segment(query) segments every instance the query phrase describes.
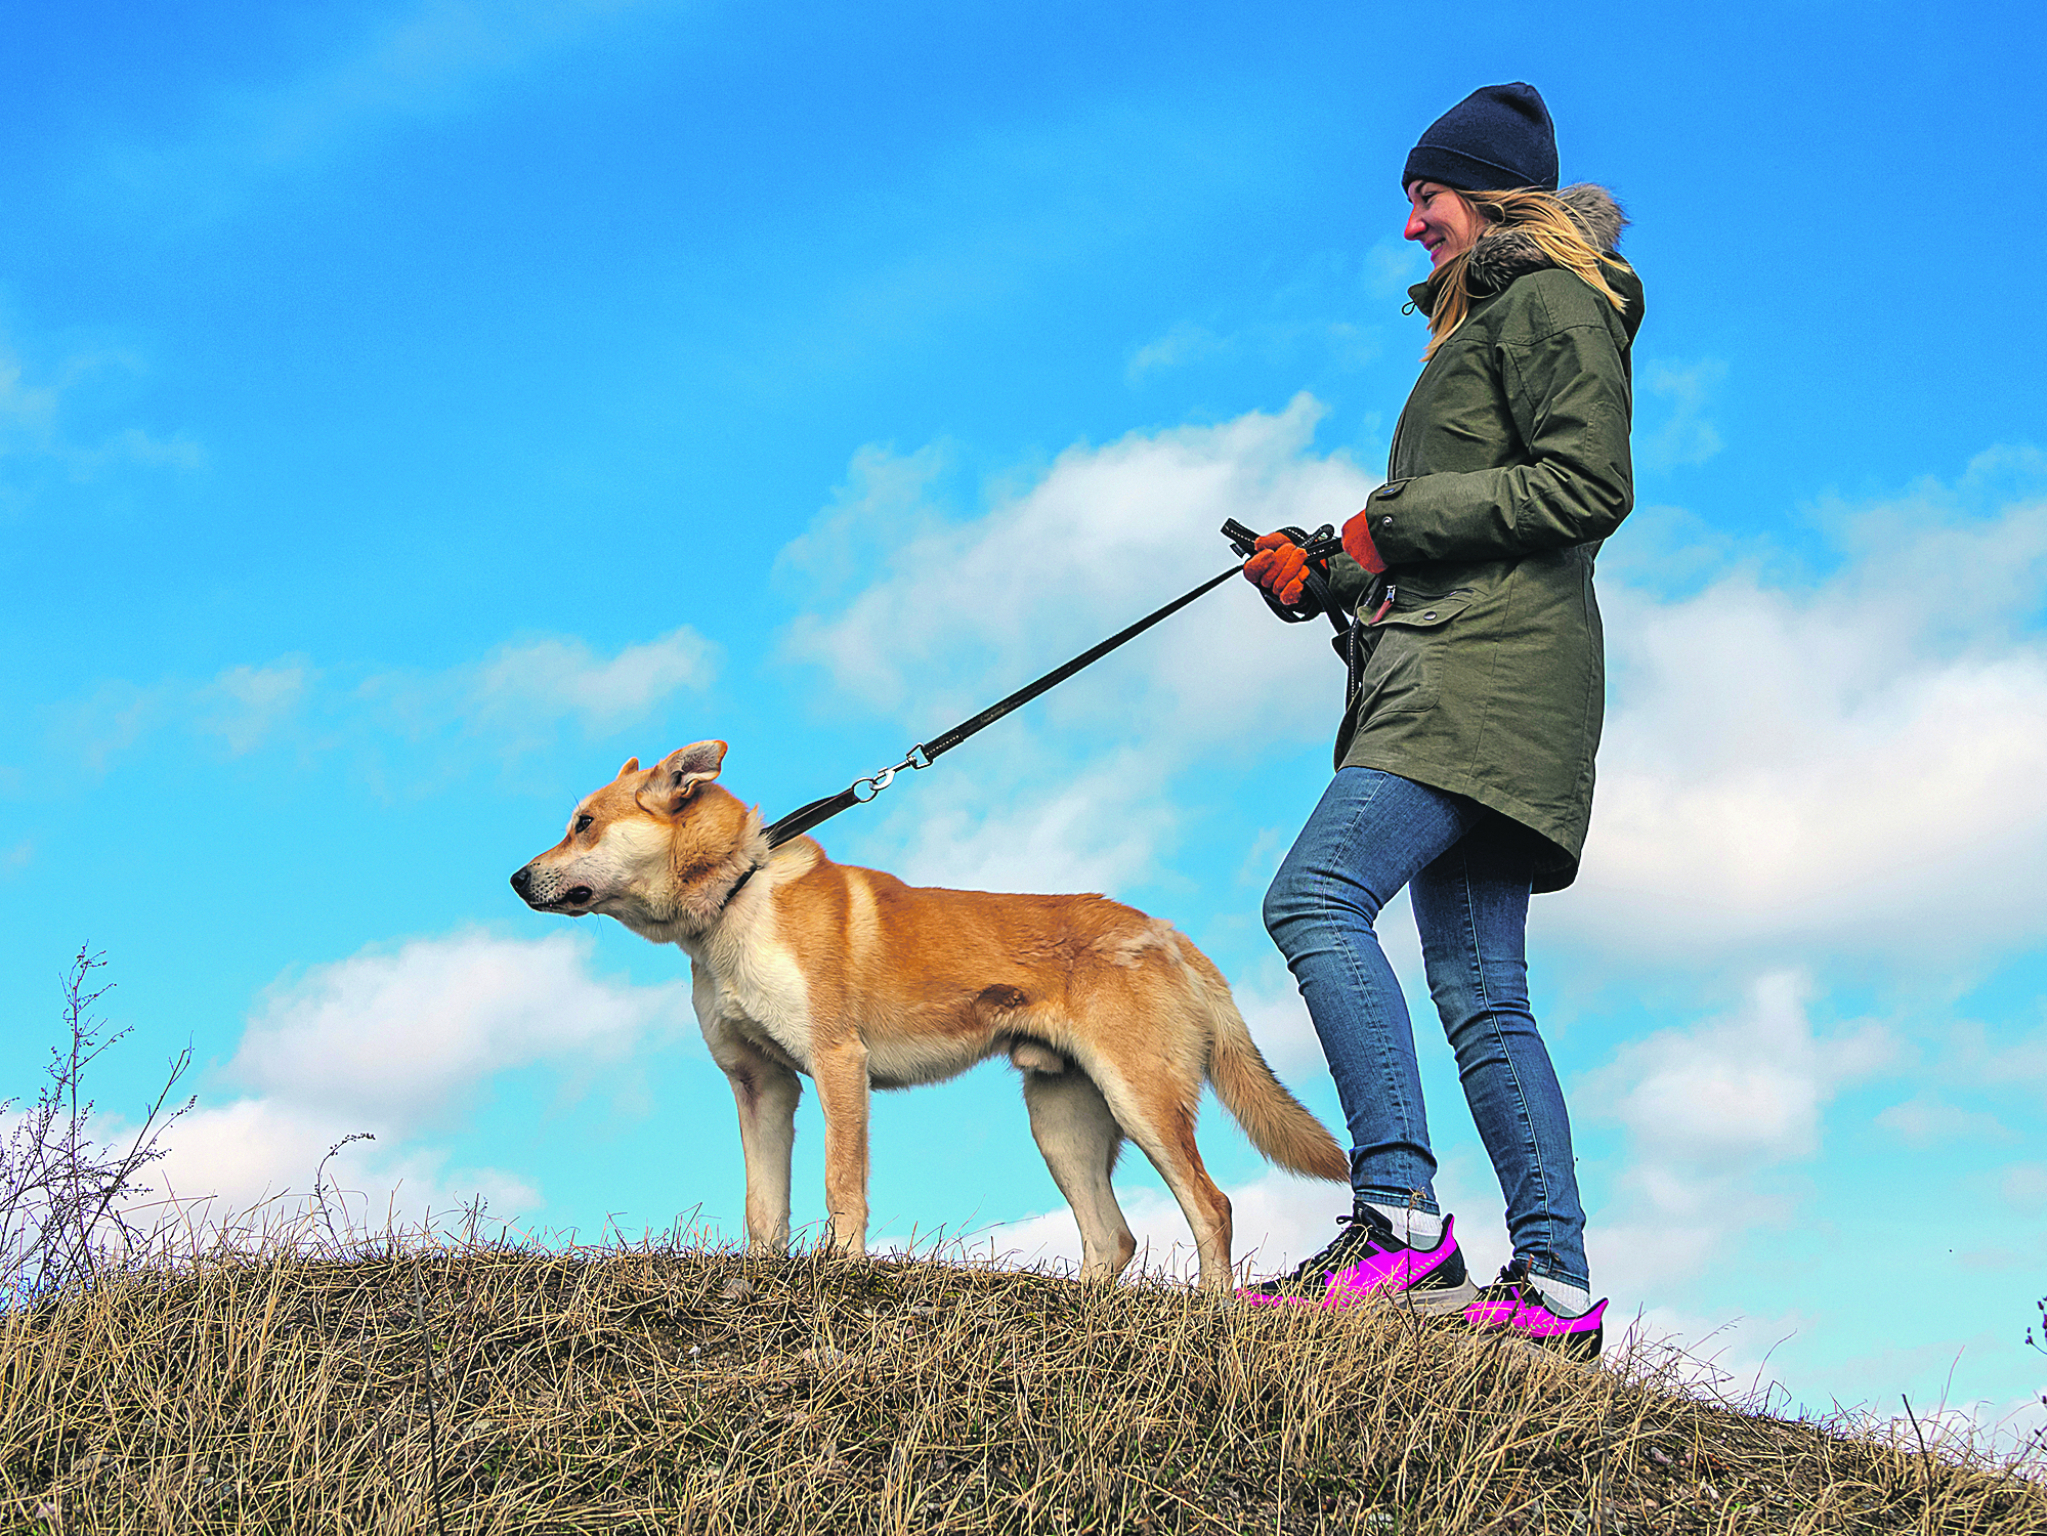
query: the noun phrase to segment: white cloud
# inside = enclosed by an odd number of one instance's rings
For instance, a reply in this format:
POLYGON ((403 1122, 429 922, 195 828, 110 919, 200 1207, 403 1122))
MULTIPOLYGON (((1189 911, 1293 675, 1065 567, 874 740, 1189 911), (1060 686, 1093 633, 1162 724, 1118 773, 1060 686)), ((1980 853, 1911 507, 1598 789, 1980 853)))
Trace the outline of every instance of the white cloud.
POLYGON ((1886 508, 1847 525, 1861 557, 1807 591, 1771 590, 1738 568, 1691 597, 1668 601, 1621 582, 1604 584, 1614 695, 1586 864, 1579 887, 1544 920, 1622 961, 1704 960, 1733 951, 1777 963, 1818 948, 1871 956, 1894 968, 1950 963, 1956 952, 2036 938, 2047 895, 2047 756, 2047 646, 2023 626, 2047 573, 2047 505, 2034 503, 1966 523, 1923 512, 1907 537, 1878 534, 1902 514, 1886 508), (1901 577, 1902 571, 1942 573, 1935 588, 1901 577))
POLYGON ((1363 265, 1363 283, 1366 293, 1375 298, 1390 299, 1403 295, 1410 286, 1426 277, 1428 270, 1423 260, 1421 246, 1402 237, 1388 234, 1380 237, 1365 254, 1363 265))
MULTIPOLYGON (((1179 429, 1063 453, 1041 477, 975 520, 945 522, 924 500, 943 463, 932 456, 897 462, 864 450, 841 497, 784 556, 784 568, 807 569, 857 536, 849 509, 873 507, 890 532, 874 554, 883 573, 833 610, 803 615, 788 632, 784 653, 825 669, 838 693, 905 718, 908 729, 934 733, 1225 567, 1232 557, 1218 530, 1227 516, 1258 528, 1328 521, 1361 504, 1373 481, 1340 455, 1322 459, 1307 451, 1320 407, 1303 395, 1277 416, 1255 412, 1214 427, 1179 429)), ((1235 764, 1264 745, 1289 747, 1325 736, 1341 700, 1341 666, 1317 640, 1275 622, 1253 590, 1230 583, 1032 706, 1031 718, 996 725, 971 782, 917 780, 915 812, 891 810, 877 840, 888 864, 909 878, 977 888, 1115 891, 1143 881, 1173 853, 1180 819, 1167 784, 1210 752, 1227 752, 1235 764), (1077 754, 1065 733, 1084 728, 1090 745, 1077 754)))
POLYGON ((1794 973, 1760 977, 1740 1011, 1690 1028, 1666 1030, 1626 1045, 1572 1097, 1581 1106, 1604 1106, 1602 1117, 1620 1122, 1630 1136, 1619 1208, 1603 1215, 1588 1233, 1589 1258, 1602 1286, 1627 1294, 1650 1294, 1700 1270, 1714 1250, 1743 1229, 1788 1221, 1791 1209, 1787 1196, 1759 1194, 1758 1170, 1811 1156, 1819 1149, 1825 1105, 1845 1086, 1891 1063, 1898 1047, 1885 1031, 1867 1023, 1826 1037, 1815 1034, 1808 1016, 1809 981, 1794 973))
POLYGON ((468 931, 443 939, 417 940, 326 964, 273 987, 246 1032, 229 1071, 265 1098, 320 1112, 351 1129, 404 1132, 445 1121, 460 1110, 478 1085, 492 1074, 539 1061, 559 1061, 577 1072, 622 1058, 647 1032, 688 1016, 686 983, 648 989, 592 977, 587 969, 593 941, 583 934, 563 933, 528 942, 468 931))
MULTIPOLYGON (((1320 407, 1303 395, 1277 416, 1254 412, 1216 426, 1130 436, 1099 449, 1071 448, 1031 487, 975 520, 931 528, 897 543, 881 576, 835 613, 805 615, 791 628, 786 653, 824 668, 840 691, 896 714, 913 700, 918 728, 989 701, 1220 570, 1231 557, 1217 530, 1227 516, 1259 528, 1337 520, 1358 507, 1375 481, 1340 455, 1321 459, 1307 452, 1320 407)), ((1108 751, 1133 738, 1180 759, 1197 748, 1270 739, 1293 743, 1326 735, 1342 689, 1334 658, 1274 621, 1251 590, 1232 588, 1208 597, 1045 701, 1053 718, 1108 724, 1108 751)))
POLYGON ((56 466, 75 479, 92 479, 104 469, 123 464, 184 470, 202 469, 207 461, 203 447, 180 432, 166 437, 134 425, 118 429, 96 442, 81 442, 64 424, 66 398, 106 373, 138 373, 142 365, 130 355, 109 351, 79 353, 66 358, 53 374, 30 381, 27 367, 17 352, 0 342, 0 461, 30 459, 56 466))
POLYGON ((159 1217, 170 1214, 203 1230, 281 1230, 312 1220, 310 1193, 315 1176, 321 1177, 336 1233, 381 1231, 390 1222, 415 1223, 432 1214, 446 1215, 481 1198, 506 1218, 537 1207, 542 1197, 536 1185, 502 1169, 449 1167, 446 1155, 431 1147, 387 1138, 349 1143, 321 1168, 329 1150, 361 1129, 346 1113, 272 1098, 243 1098, 218 1106, 202 1106, 174 1124, 164 1139, 168 1154, 143 1176, 156 1193, 137 1202, 138 1214, 159 1217))
POLYGON ((64 751, 76 755, 92 773, 105 773, 113 761, 159 730, 181 728, 201 737, 218 737, 232 756, 241 756, 264 744, 311 703, 318 674, 304 656, 287 656, 259 666, 242 664, 226 668, 205 684, 171 677, 146 686, 121 679, 105 680, 83 699, 52 711, 52 735, 64 751))
POLYGON ((1623 1047, 1602 1077, 1598 1098, 1615 1104, 1614 1116, 1629 1128, 1640 1151, 1673 1163, 1723 1167, 1808 1155, 1817 1147, 1821 1107, 1838 1086, 1888 1061, 1893 1048, 1881 1031, 1870 1026, 1831 1040, 1816 1039, 1807 1018, 1808 980, 1781 972, 1757 981, 1747 1006, 1732 1017, 1688 1029, 1664 1031, 1623 1047))
POLYGON ((1237 358, 1252 357, 1274 366, 1309 356, 1347 370, 1361 367, 1377 355, 1382 333, 1376 328, 1339 320, 1286 319, 1252 323, 1223 334, 1185 321, 1135 350, 1126 368, 1126 380, 1135 386, 1156 371, 1198 364, 1229 366, 1237 358))
POLYGON ((680 689, 702 687, 713 674, 713 647, 693 630, 683 626, 652 641, 628 645, 609 658, 600 657, 585 641, 571 637, 552 637, 500 647, 479 665, 467 682, 478 715, 486 719, 580 716, 590 730, 605 730, 645 718, 656 705, 680 689))
POLYGON ((1226 342, 1206 327, 1183 321, 1175 324, 1164 333, 1141 346, 1133 353, 1126 368, 1126 379, 1135 383, 1154 370, 1177 367, 1213 355, 1226 347, 1226 342))
POLYGON ((652 641, 629 644, 607 657, 576 636, 547 636, 501 645, 479 661, 436 672, 396 671, 374 675, 359 686, 357 696, 386 713, 392 722, 417 734, 433 734, 455 720, 471 733, 488 733, 516 749, 546 740, 561 719, 579 719, 588 732, 606 731, 641 720, 675 692, 705 686, 715 673, 716 648, 686 625, 652 641))
POLYGON ((940 520, 934 502, 940 483, 951 467, 949 455, 941 445, 929 445, 905 456, 868 444, 854 453, 845 483, 836 488, 833 499, 803 533, 783 547, 774 559, 773 572, 778 581, 807 589, 814 600, 819 593, 835 591, 855 572, 865 570, 902 542, 932 533, 940 520))
MULTIPOLYGON (((522 1173, 499 1168, 455 1166, 431 1137, 460 1121, 477 1090, 495 1074, 542 1062, 556 1065, 568 1093, 586 1088, 652 1036, 687 1017, 688 983, 643 988, 589 974, 593 940, 581 932, 517 942, 474 931, 373 949, 277 982, 252 1018, 227 1073, 248 1091, 192 1110, 161 1133, 166 1155, 142 1176, 151 1192, 130 1204, 140 1224, 183 1223, 204 1234, 308 1233, 318 1240, 309 1191, 328 1151, 347 1140, 324 1174, 336 1229, 361 1234, 455 1212, 482 1197, 498 1220, 533 1212, 543 1195, 522 1173)), ((133 1130, 110 1118, 95 1122, 95 1137, 106 1145, 124 1145, 133 1130)))
POLYGON ((0 440, 12 448, 22 440, 46 441, 54 429, 61 390, 55 383, 26 383, 24 365, 12 351, 0 350, 0 428, 5 430, 0 440))
POLYGON ((227 668, 200 692, 199 702, 205 727, 223 738, 231 754, 240 756, 254 749, 304 703, 313 674, 304 657, 290 657, 259 668, 243 665, 227 668))
POLYGON ((182 690, 173 685, 141 686, 125 680, 108 680, 77 701, 51 710, 51 734, 62 750, 80 760, 90 773, 104 773, 113 759, 174 718, 175 705, 182 690))
POLYGON ((870 844, 889 870, 914 883, 997 891, 1112 892, 1147 878, 1171 845, 1178 821, 1170 804, 1159 794, 1153 766, 1131 752, 1089 765, 1076 774, 1045 777, 1028 770, 1047 756, 1020 733, 1001 763, 969 780, 939 778, 935 784, 914 783, 915 803, 901 802, 870 844))

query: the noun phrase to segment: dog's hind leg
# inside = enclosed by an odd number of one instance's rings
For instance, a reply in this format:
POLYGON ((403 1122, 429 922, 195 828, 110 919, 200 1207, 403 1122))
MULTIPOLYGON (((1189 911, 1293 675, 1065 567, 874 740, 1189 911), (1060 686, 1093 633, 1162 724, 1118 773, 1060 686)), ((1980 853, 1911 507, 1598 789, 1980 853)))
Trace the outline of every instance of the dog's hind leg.
POLYGON ((1102 1072, 1101 1092, 1116 1120, 1154 1165, 1174 1195, 1192 1231, 1199 1260, 1200 1282, 1204 1288, 1225 1289, 1231 1284, 1232 1211, 1230 1201, 1207 1174, 1194 1135, 1199 1086, 1174 1083, 1170 1072, 1156 1072, 1134 1081, 1111 1068, 1102 1072))
POLYGON ((1074 1211, 1083 1242, 1082 1279, 1109 1280, 1120 1274, 1134 1256, 1136 1244, 1113 1193, 1110 1175, 1124 1136, 1097 1086, 1079 1068, 1070 1066, 1056 1074, 1030 1069, 1024 1070, 1024 1091, 1033 1135, 1058 1186, 1074 1211))

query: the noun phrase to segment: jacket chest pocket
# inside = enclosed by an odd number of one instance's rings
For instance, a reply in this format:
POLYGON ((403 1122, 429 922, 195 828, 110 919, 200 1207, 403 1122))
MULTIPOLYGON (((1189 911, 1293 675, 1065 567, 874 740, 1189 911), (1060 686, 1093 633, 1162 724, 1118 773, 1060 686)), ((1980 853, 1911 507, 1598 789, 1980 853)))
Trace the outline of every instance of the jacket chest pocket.
POLYGON ((1448 626, 1467 608, 1473 595, 1465 589, 1444 594, 1399 593, 1398 603, 1373 622, 1354 629, 1355 642, 1360 647, 1353 709, 1359 722, 1382 716, 1426 713, 1436 705, 1442 678, 1441 654, 1448 626))

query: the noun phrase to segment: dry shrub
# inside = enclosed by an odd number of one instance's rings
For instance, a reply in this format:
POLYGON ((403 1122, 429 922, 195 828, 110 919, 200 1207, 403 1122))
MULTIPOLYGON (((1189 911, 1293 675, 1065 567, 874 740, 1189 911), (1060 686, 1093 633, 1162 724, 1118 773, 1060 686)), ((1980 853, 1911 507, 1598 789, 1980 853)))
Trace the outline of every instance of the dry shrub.
POLYGON ((1737 1531, 2047 1533, 2047 1489, 1985 1454, 1921 1452, 1826 1424, 1786 1421, 1687 1396, 1642 1359, 1595 1368, 1383 1306, 1340 1313, 1247 1306, 1156 1283, 1101 1287, 1040 1275, 925 1261, 864 1264, 811 1256, 774 1261, 684 1246, 547 1252, 417 1241, 343 1258, 290 1247, 111 1271, 0 1318, 0 1529, 67 1532, 434 1531, 436 1488, 449 1531, 1068 1532, 1536 1532, 1737 1531))
POLYGON ((105 956, 82 944, 61 979, 65 1027, 63 1043, 50 1049, 36 1100, 17 1110, 14 1100, 0 1100, 0 1305, 13 1304, 87 1280, 107 1258, 128 1259, 150 1249, 157 1234, 135 1218, 140 1197, 152 1193, 142 1175, 167 1152, 162 1135, 197 1103, 193 1098, 170 1109, 169 1096, 190 1067, 190 1048, 171 1058, 165 1082, 123 1147, 102 1140, 95 1122, 96 1106, 84 1083, 98 1059, 132 1032, 110 1028, 94 1009, 113 986, 94 983, 105 956))

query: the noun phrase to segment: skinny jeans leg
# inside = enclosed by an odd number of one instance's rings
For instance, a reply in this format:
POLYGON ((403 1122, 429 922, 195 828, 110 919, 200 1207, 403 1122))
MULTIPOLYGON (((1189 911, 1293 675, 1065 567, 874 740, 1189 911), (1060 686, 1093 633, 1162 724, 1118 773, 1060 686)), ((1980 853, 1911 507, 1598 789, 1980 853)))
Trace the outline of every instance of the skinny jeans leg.
POLYGON ((1430 1147, 1411 1022, 1399 985, 1374 929, 1384 903, 1459 840, 1482 813, 1470 802, 1369 767, 1340 768, 1284 862, 1264 901, 1264 921, 1295 977, 1330 1066, 1351 1136, 1350 1179, 1357 1199, 1438 1213, 1432 1180, 1437 1166, 1430 1147))
POLYGON ((1559 1081, 1529 1006, 1524 933, 1533 872, 1526 854, 1511 841, 1480 832, 1453 845, 1412 878, 1411 893, 1431 991, 1454 1054, 1465 1095, 1502 1187, 1515 1257, 1529 1259, 1533 1274, 1589 1290, 1583 1235, 1585 1220, 1577 1184, 1568 1117, 1559 1081))

